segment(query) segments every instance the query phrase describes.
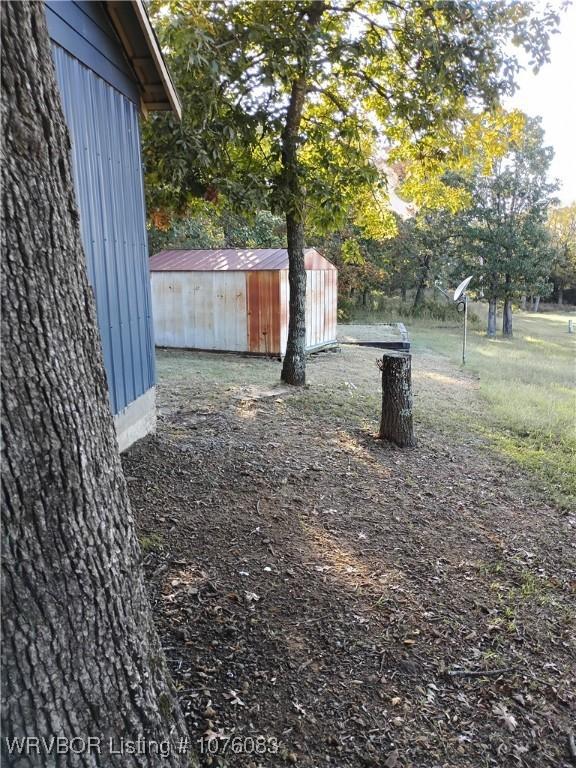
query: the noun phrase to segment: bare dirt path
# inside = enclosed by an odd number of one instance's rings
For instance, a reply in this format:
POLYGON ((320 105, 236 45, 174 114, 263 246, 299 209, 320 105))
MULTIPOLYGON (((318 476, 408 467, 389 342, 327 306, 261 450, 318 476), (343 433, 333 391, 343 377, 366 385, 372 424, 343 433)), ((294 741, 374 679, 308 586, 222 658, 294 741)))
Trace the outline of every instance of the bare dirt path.
POLYGON ((440 358, 421 353, 414 360, 419 448, 402 453, 375 440, 379 399, 375 349, 344 347, 342 352, 317 355, 309 365, 310 388, 290 393, 276 384, 280 367, 272 361, 201 353, 160 352, 159 425, 157 436, 141 442, 123 457, 157 622, 192 735, 204 765, 282 766, 382 766, 392 768, 573 765, 568 742, 576 712, 575 569, 574 518, 545 504, 531 484, 466 430, 466 414, 481 407, 476 382, 440 358))

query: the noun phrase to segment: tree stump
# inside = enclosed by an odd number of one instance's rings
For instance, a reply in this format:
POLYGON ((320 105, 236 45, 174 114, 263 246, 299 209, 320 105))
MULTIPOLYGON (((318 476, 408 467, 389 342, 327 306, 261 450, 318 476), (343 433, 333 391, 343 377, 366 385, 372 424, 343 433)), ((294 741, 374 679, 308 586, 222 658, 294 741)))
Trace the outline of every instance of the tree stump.
POLYGON ((404 351, 389 351, 383 357, 379 365, 382 375, 382 410, 379 437, 383 439, 394 443, 400 447, 414 447, 416 443, 413 430, 411 367, 411 354, 404 351))

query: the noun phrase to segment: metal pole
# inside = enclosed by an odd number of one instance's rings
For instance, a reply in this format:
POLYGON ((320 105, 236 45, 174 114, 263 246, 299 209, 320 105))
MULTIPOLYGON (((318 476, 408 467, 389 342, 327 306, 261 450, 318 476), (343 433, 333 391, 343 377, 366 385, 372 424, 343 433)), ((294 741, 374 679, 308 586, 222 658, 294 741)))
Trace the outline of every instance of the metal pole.
POLYGON ((464 322, 463 337, 462 360, 462 364, 465 365, 466 361, 466 354, 467 332, 467 296, 468 295, 464 294, 464 322))

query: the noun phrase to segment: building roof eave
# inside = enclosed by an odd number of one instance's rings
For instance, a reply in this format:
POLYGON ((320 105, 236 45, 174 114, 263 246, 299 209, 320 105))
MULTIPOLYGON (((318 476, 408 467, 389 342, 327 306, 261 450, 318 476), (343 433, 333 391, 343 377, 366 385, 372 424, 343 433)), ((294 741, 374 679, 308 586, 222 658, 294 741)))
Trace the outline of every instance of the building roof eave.
POLYGON ((142 0, 131 0, 127 3, 120 0, 107 0, 105 4, 108 14, 121 41, 127 57, 137 78, 140 87, 143 109, 151 111, 159 110, 173 111, 180 121, 182 114, 182 106, 163 56, 159 42, 154 31, 142 0))

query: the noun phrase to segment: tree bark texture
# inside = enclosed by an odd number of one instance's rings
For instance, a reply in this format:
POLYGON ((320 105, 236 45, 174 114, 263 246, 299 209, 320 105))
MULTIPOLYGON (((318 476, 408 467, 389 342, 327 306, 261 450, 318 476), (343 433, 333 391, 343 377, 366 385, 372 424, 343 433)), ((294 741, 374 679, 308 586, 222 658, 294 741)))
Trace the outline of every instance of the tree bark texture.
POLYGON ((520 306, 523 311, 525 311, 527 307, 527 297, 526 295, 522 295, 521 298, 521 302, 520 306))
POLYGON ((488 311, 487 336, 491 338, 496 337, 497 311, 497 302, 496 298, 489 298, 488 311))
POLYGON ((504 337, 513 337, 512 300, 507 296, 504 301, 503 314, 503 321, 502 332, 504 337))
POLYGON ((70 164, 70 143, 61 108, 42 2, 8 2, 3 5, 2 34, 2 210, 3 214, 2 353, 2 611, 2 753, 4 764, 22 767, 50 765, 157 768, 159 755, 107 754, 110 738, 170 740, 177 747, 161 765, 189 766, 190 758, 176 753, 187 734, 152 620, 140 566, 140 555, 114 432, 92 292, 88 285, 70 164), (26 736, 100 738, 100 755, 93 750, 72 756, 8 755, 8 739, 26 736))
POLYGON ((513 337, 512 305, 512 300, 510 288, 511 288, 511 278, 509 274, 505 274, 505 294, 503 310, 503 321, 502 332, 504 337, 513 337))
POLYGON ((421 278, 418 283, 413 303, 413 310, 417 309, 418 307, 422 305, 424 299, 425 283, 425 278, 421 278))
MULTIPOLYGON (((305 237, 304 230, 304 192, 299 179, 298 147, 301 122, 308 86, 309 55, 311 50, 305 51, 300 64, 300 75, 293 81, 282 140, 282 160, 284 191, 286 210, 287 240, 289 263, 289 286, 290 290, 288 335, 286 353, 283 363, 281 378, 287 384, 301 386, 305 384, 306 363, 305 352, 306 329, 305 322, 306 300, 306 276, 304 256, 305 237)), ((309 32, 312 32, 319 22, 325 7, 322 0, 312 0, 307 12, 309 32)))
POLYGON ((380 438, 394 443, 400 447, 414 447, 416 442, 413 430, 413 405, 411 375, 411 353, 391 351, 384 355, 381 363, 382 379, 382 409, 379 436, 380 438))
POLYGON ((431 265, 431 255, 426 255, 423 259, 421 265, 417 288, 414 298, 413 305, 414 310, 423 304, 425 297, 425 290, 429 278, 431 265))
POLYGON ((541 298, 540 295, 538 295, 534 297, 534 301, 533 310, 537 314, 539 310, 539 306, 541 298))

